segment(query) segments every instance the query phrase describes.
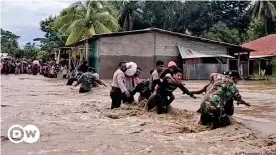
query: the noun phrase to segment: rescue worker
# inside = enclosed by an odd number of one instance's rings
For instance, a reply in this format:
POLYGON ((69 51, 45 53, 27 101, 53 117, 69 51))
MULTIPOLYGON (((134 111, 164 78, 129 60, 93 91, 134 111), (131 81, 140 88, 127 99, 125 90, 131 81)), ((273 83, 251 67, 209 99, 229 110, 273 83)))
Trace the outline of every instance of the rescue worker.
POLYGON ((127 62, 120 62, 116 71, 113 76, 112 88, 110 92, 110 96, 112 100, 111 109, 118 108, 119 108, 124 97, 125 95, 128 99, 130 96, 130 94, 126 87, 124 82, 125 80, 125 76, 124 72, 127 70, 126 63, 127 62))
POLYGON ((241 97, 238 90, 236 86, 237 82, 241 79, 239 74, 238 71, 230 71, 226 73, 224 74, 226 75, 218 74, 219 78, 214 80, 214 81, 206 91, 206 93, 200 107, 201 114, 200 121, 202 125, 208 125, 212 128, 217 128, 217 127, 230 125, 230 121, 226 113, 227 106, 227 101, 232 99, 236 100, 238 105, 240 104, 244 104, 245 105, 250 106, 250 104, 245 102, 241 97))
POLYGON ((76 84, 75 87, 79 85, 80 83, 81 85, 81 86, 79 90, 79 93, 83 93, 88 92, 91 90, 92 86, 92 84, 94 81, 100 84, 101 85, 105 85, 103 86, 108 87, 94 76, 93 75, 93 70, 90 66, 88 69, 88 72, 82 74, 80 78, 76 84))

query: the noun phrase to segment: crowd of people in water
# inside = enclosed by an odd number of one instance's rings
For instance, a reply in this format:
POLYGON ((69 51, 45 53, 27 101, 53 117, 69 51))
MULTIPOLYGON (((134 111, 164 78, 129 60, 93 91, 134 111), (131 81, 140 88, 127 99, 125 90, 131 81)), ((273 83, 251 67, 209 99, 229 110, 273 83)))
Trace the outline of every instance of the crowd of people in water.
POLYGON ((53 61, 45 61, 33 59, 19 58, 9 58, 7 59, 3 59, 0 64, 1 70, 1 74, 7 75, 9 74, 13 74, 17 75, 22 74, 27 74, 38 75, 38 74, 42 75, 46 77, 52 78, 56 78, 58 73, 60 73, 65 79, 68 73, 66 65, 60 65, 55 63, 57 62, 53 61))
MULTIPOLYGON (((175 98, 173 93, 178 87, 185 94, 194 99, 197 99, 196 94, 204 94, 203 100, 197 112, 201 114, 200 121, 201 124, 211 126, 211 128, 216 128, 222 126, 226 126, 231 124, 229 118, 234 112, 234 99, 238 104, 251 105, 243 100, 236 86, 236 85, 241 78, 238 71, 233 70, 220 73, 211 73, 209 82, 200 90, 190 91, 182 81, 182 70, 178 68, 175 62, 171 61, 166 66, 163 61, 158 60, 155 65, 156 65, 155 69, 151 70, 148 79, 142 80, 139 77, 142 71, 135 62, 121 62, 118 64, 118 68, 113 75, 110 94, 111 100, 111 109, 118 108, 123 104, 134 104, 134 94, 139 93, 138 103, 148 111, 155 109, 158 114, 168 113, 171 108, 171 104, 175 98)), ((15 59, 8 59, 1 62, 1 72, 4 74, 20 74, 24 73, 36 75, 39 73, 45 77, 56 78, 57 74, 61 74, 63 78, 68 78, 67 85, 72 85, 76 86, 80 85, 79 93, 85 93, 91 91, 92 88, 101 85, 107 87, 100 79, 100 77, 96 69, 88 66, 86 61, 83 62, 68 74, 67 65, 57 65, 54 61, 44 62, 37 60, 15 59)))

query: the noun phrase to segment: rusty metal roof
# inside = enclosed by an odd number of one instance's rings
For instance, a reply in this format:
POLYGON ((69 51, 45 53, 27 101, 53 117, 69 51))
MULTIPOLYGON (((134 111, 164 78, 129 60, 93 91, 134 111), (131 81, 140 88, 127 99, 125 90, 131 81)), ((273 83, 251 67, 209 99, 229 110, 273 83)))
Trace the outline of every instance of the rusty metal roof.
POLYGON ((273 55, 275 56, 276 54, 276 34, 272 34, 267 36, 266 36, 244 44, 240 46, 247 48, 250 48, 256 51, 254 51, 254 52, 249 55, 256 56, 273 55))

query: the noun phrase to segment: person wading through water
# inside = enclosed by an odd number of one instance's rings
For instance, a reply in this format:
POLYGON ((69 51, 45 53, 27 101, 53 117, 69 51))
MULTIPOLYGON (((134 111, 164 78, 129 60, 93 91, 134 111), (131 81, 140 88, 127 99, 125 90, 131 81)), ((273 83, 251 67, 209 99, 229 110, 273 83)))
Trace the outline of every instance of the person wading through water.
POLYGON ((121 103, 125 95, 128 99, 130 96, 130 94, 127 89, 124 82, 125 80, 125 76, 124 72, 127 70, 126 66, 126 62, 120 62, 116 71, 113 76, 112 87, 111 91, 110 92, 110 96, 112 100, 111 109, 118 108, 121 106, 121 103))
MULTIPOLYGON (((164 72, 163 70, 163 66, 162 69, 163 72, 161 73, 158 79, 160 78, 161 79, 165 77, 165 76, 172 77, 172 74, 175 69, 177 69, 177 66, 175 62, 174 61, 170 61, 168 64, 168 68, 164 70, 164 72)), ((152 103, 151 99, 152 101, 155 97, 157 92, 156 91, 157 86, 153 84, 153 81, 150 86, 151 86, 151 90, 152 94, 151 95, 148 99, 148 101, 147 105, 149 105, 150 101, 152 103)), ((171 92, 169 95, 170 100, 172 101, 176 98, 175 97, 171 92)), ((161 71, 161 66, 160 69, 161 71)), ((152 79, 155 80, 156 80, 156 79, 152 79)))
POLYGON ((160 76, 163 71, 164 66, 164 62, 159 60, 156 62, 156 69, 151 73, 152 79, 153 80, 159 79, 160 76))
POLYGON ((88 92, 91 90, 92 86, 92 85, 94 81, 100 84, 101 85, 105 85, 103 86, 107 87, 104 83, 99 80, 94 76, 93 75, 93 70, 90 66, 88 69, 88 72, 82 74, 80 78, 76 84, 75 87, 79 85, 80 83, 81 85, 81 86, 79 90, 79 93, 83 93, 88 92))
POLYGON ((206 89, 206 93, 203 100, 201 104, 200 111, 201 111, 200 122, 203 125, 207 125, 211 127, 212 129, 224 126, 230 125, 231 123, 226 113, 228 107, 227 106, 227 101, 231 100, 232 99, 236 100, 238 105, 243 104, 247 106, 250 106, 250 104, 245 102, 242 98, 236 86, 236 85, 240 79, 241 79, 239 74, 238 71, 230 71, 225 73, 225 75, 220 74, 216 74, 219 76, 215 76, 212 78, 219 78, 214 80, 213 84, 210 87, 206 89))
POLYGON ((183 94, 185 94, 189 95, 193 98, 196 99, 196 97, 186 88, 185 88, 181 82, 182 76, 182 72, 180 69, 176 68, 172 73, 172 77, 166 76, 160 79, 154 80, 153 83, 154 85, 158 85, 156 91, 156 95, 153 100, 149 101, 147 105, 147 109, 150 110, 156 106, 158 115, 159 114, 166 113, 168 112, 170 108, 170 104, 171 104, 173 100, 169 99, 168 98, 176 88, 180 88, 183 92, 183 94))
MULTIPOLYGON (((225 72, 223 73, 214 73, 210 74, 210 79, 208 84, 204 86, 201 90, 196 91, 192 91, 193 94, 199 94, 206 93, 211 87, 215 81, 222 80, 225 78, 226 73, 227 73, 229 72, 225 72)), ((233 115, 234 111, 234 104, 233 106, 234 99, 232 98, 228 100, 227 101, 225 105, 225 113, 228 115, 233 115)), ((201 108, 200 107, 197 111, 197 113, 200 113, 201 112, 201 108)))

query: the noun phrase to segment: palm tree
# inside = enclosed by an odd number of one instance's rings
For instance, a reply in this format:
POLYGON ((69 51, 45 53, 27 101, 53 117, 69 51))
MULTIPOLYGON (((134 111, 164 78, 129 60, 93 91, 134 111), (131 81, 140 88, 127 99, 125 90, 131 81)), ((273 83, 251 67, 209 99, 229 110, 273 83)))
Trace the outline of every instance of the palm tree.
POLYGON ((62 35, 67 35, 68 37, 66 41, 66 45, 72 44, 79 41, 84 38, 98 34, 114 32, 118 31, 119 26, 117 19, 116 20, 117 13, 116 9, 108 4, 107 2, 94 0, 90 0, 85 2, 84 4, 80 1, 73 4, 61 12, 61 13, 57 18, 54 23, 54 27, 59 30, 62 35))
POLYGON ((263 0, 265 1, 254 1, 254 3, 251 7, 252 11, 253 9, 252 16, 254 18, 261 19, 261 17, 264 21, 264 23, 265 31, 266 35, 268 35, 267 28, 267 23, 268 19, 270 19, 275 20, 276 14, 276 2, 267 0, 263 0))
POLYGON ((119 11, 119 20, 120 26, 121 26, 123 31, 129 31, 133 29, 133 25, 135 20, 138 20, 142 18, 143 12, 141 8, 142 7, 144 2, 138 1, 123 1, 123 3, 119 11))

